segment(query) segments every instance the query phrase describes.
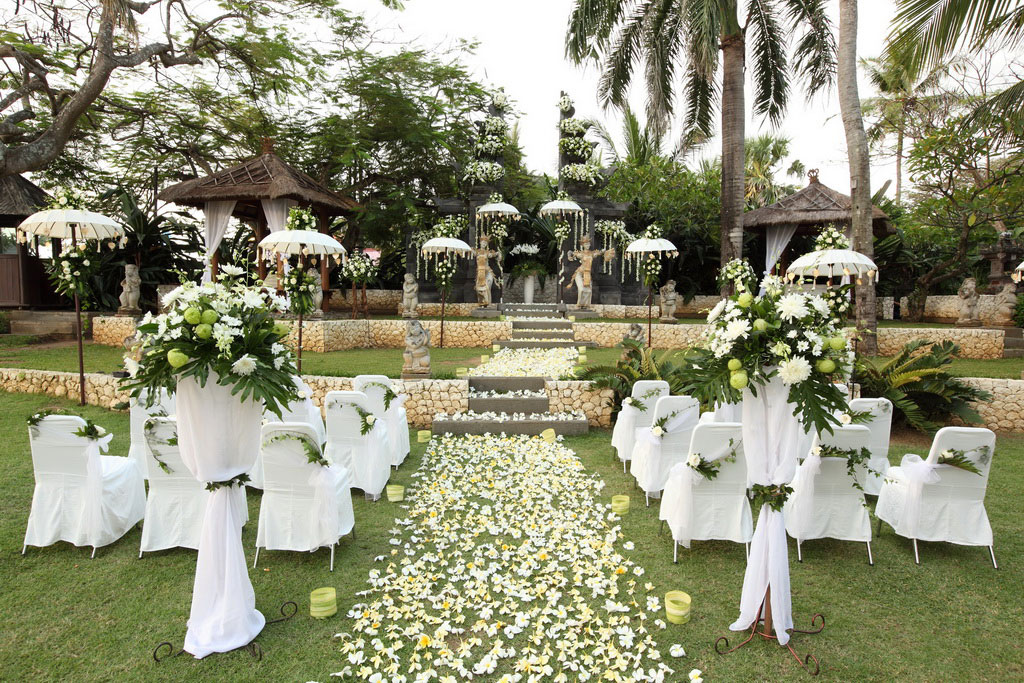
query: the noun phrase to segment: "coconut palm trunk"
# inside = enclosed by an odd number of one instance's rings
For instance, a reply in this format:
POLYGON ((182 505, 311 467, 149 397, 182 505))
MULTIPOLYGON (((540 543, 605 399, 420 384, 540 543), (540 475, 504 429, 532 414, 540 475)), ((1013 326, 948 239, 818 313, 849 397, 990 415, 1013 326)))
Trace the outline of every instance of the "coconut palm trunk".
MULTIPOLYGON (((848 151, 852 206, 851 215, 853 249, 873 258, 872 210, 870 186, 870 173, 867 138, 864 127, 857 82, 857 0, 839 0, 839 36, 837 54, 837 82, 839 99, 848 151)), ((877 355, 877 324, 874 282, 866 278, 856 288, 856 310, 857 326, 861 339, 858 349, 862 354, 877 355)))
POLYGON ((742 255, 744 198, 745 190, 744 161, 745 120, 744 71, 745 49, 744 40, 737 21, 736 32, 722 37, 721 43, 723 74, 721 102, 722 166, 721 205, 721 238, 720 252, 722 265, 742 255))

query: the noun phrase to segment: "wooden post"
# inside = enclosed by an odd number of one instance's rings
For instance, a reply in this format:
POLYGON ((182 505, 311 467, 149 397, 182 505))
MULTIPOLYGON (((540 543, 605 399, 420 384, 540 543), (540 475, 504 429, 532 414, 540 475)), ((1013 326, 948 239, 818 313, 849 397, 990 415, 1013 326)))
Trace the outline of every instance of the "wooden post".
POLYGON ((653 295, 653 285, 649 284, 648 303, 649 312, 648 319, 648 347, 652 348, 652 317, 653 295))
POLYGON ((367 285, 366 281, 364 281, 361 288, 362 294, 362 298, 363 314, 364 318, 368 319, 369 317, 368 309, 367 292, 367 285))
MULTIPOLYGON (((322 297, 321 310, 325 313, 329 312, 330 306, 329 261, 329 256, 323 255, 320 260, 320 270, 322 297)), ((325 210, 321 209, 318 212, 319 231, 323 234, 328 235, 327 216, 325 210)))
POLYGON ((357 294, 357 283, 353 280, 352 284, 351 303, 352 319, 356 319, 357 315, 357 309, 358 309, 356 300, 357 294))
POLYGON ((219 260, 219 251, 215 251, 211 259, 211 280, 216 282, 218 278, 219 260))
MULTIPOLYGON (((773 632, 773 620, 771 606, 771 593, 770 584, 768 585, 764 599, 763 608, 764 620, 764 632, 769 635, 773 632)), ((755 623, 755 630, 757 625, 755 623)))
MULTIPOLYGON (((82 327, 80 299, 76 288, 74 295, 74 300, 76 316, 76 332, 79 372, 80 398, 80 405, 85 406, 86 400, 84 369, 83 338, 83 331, 82 327)), ((71 231, 72 249, 77 248, 77 243, 76 230, 74 224, 71 224, 71 231)))
MULTIPOLYGON (((261 202, 258 206, 255 227, 255 232, 257 244, 268 235, 266 215, 264 214, 261 202)), ((257 248, 257 273, 261 282, 267 278, 267 268, 264 255, 263 259, 257 248)))

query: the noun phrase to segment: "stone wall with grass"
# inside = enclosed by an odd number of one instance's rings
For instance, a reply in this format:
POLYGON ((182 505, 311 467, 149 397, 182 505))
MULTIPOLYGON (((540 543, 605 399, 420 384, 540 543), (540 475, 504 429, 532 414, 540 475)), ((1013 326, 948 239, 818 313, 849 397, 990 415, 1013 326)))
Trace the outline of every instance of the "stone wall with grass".
POLYGON ((121 316, 97 316, 92 319, 92 335, 94 343, 118 347, 122 346, 125 340, 134 337, 137 323, 137 319, 133 317, 121 316))
MULTIPOLYGON (((41 394, 62 398, 77 400, 79 396, 79 376, 77 372, 64 372, 10 368, 1 368, 0 373, 0 389, 16 393, 41 394)), ((87 404, 111 409, 129 400, 129 393, 119 386, 119 380, 110 375, 97 373, 86 373, 85 378, 87 404)))
MULTIPOLYGON (((926 298, 924 317, 925 321, 952 323, 959 319, 962 301, 958 295, 931 295, 926 298)), ((981 294, 979 297, 978 310, 981 321, 986 324, 991 324, 995 314, 996 304, 996 294, 981 294)), ((907 297, 902 297, 900 303, 902 312, 908 310, 907 297)))
POLYGON ((545 386, 549 399, 549 411, 553 413, 581 411, 586 414, 591 426, 607 428, 611 426, 613 389, 596 389, 590 382, 580 381, 546 381, 545 386))
POLYGON ((991 396, 990 400, 974 404, 974 408, 978 411, 982 418, 984 426, 997 431, 1003 431, 1024 432, 1024 380, 1016 379, 972 378, 963 378, 966 383, 989 392, 991 396))
POLYGON ((966 328, 906 328, 884 327, 878 329, 878 342, 879 354, 883 356, 892 356, 899 352, 907 343, 921 339, 934 343, 945 341, 952 341, 960 346, 960 358, 989 359, 1002 358, 1003 354, 1005 332, 1000 329, 966 328))

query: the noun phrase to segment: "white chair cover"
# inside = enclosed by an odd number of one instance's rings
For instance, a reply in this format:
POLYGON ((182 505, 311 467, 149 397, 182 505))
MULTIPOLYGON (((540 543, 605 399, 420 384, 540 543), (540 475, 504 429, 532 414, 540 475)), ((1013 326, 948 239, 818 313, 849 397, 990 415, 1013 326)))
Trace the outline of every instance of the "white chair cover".
POLYGON ((689 549, 691 540, 728 540, 739 543, 749 543, 753 533, 752 517, 747 492, 746 462, 742 450, 742 427, 740 423, 713 422, 698 424, 691 434, 689 453, 699 453, 706 461, 717 461, 736 453, 735 462, 720 462, 719 474, 713 479, 707 480, 684 462, 675 464, 670 471, 661 502, 659 518, 667 522, 675 542, 689 549))
POLYGON ((139 398, 130 398, 130 446, 129 455, 136 463, 144 478, 148 478, 148 468, 149 452, 144 428, 147 418, 159 416, 175 416, 175 403, 174 396, 165 390, 161 390, 159 400, 152 406, 147 409, 146 404, 147 391, 143 390, 139 398))
MULTIPOLYGON (((870 520, 863 493, 856 489, 847 469, 847 459, 842 457, 822 457, 811 452, 798 468, 792 484, 794 490, 784 508, 786 528, 789 535, 798 541, 820 538, 832 538, 848 541, 871 542, 870 520)), ((844 449, 869 448, 871 432, 863 425, 834 426, 834 434, 818 434, 813 445, 829 445, 844 449)), ((864 469, 856 473, 859 483, 867 478, 864 469)))
MULTIPOLYGON (((768 485, 789 484, 795 473, 803 428, 799 418, 794 415, 795 406, 787 401, 789 388, 776 376, 759 389, 756 398, 747 388, 743 395, 743 445, 746 456, 749 480, 755 484, 768 485)), ((764 601, 767 589, 771 586, 771 606, 776 634, 780 644, 785 645, 790 637, 788 630, 793 628, 790 588, 787 538, 782 512, 764 505, 760 511, 751 544, 743 583, 739 618, 729 627, 733 630, 746 630, 752 626, 764 601)))
POLYGON ((735 403, 715 404, 711 421, 716 422, 737 423, 741 423, 742 417, 742 402, 735 403))
MULTIPOLYGON (((318 446, 322 447, 326 440, 326 428, 321 410, 312 402, 312 391, 300 376, 294 376, 293 381, 300 398, 287 405, 282 407, 282 414, 280 418, 272 412, 264 409, 264 424, 298 423, 309 425, 313 430, 318 446)), ((250 475, 250 480, 247 485, 254 488, 263 488, 263 480, 262 451, 257 458, 250 475)))
POLYGON ((198 481, 185 466, 178 447, 172 440, 177 434, 176 419, 164 417, 152 418, 151 429, 146 431, 149 454, 147 458, 149 489, 145 510, 145 517, 140 548, 140 553, 178 547, 198 549, 202 531, 202 526, 209 495, 204 484, 198 481), (160 465, 160 461, 167 467, 167 472, 160 465))
POLYGON ((353 389, 365 393, 373 406, 373 413, 378 414, 383 414, 388 428, 388 435, 394 459, 392 465, 399 467, 411 450, 407 412, 404 406, 407 396, 396 390, 391 379, 383 375, 358 375, 353 380, 353 389), (393 399, 389 408, 385 409, 385 387, 390 387, 397 396, 393 399))
POLYGON ((112 435, 108 434, 97 441, 74 435, 77 429, 86 425, 85 419, 75 416, 51 415, 41 419, 38 425, 29 428, 35 487, 23 546, 43 547, 63 540, 77 546, 103 547, 119 539, 143 518, 145 507, 145 490, 142 476, 132 458, 101 455, 101 451, 106 451, 112 435))
POLYGON ((619 459, 624 463, 631 459, 635 438, 636 430, 641 427, 650 426, 653 420, 653 409, 658 398, 669 395, 669 386, 667 382, 659 380, 641 380, 634 383, 631 393, 631 398, 640 402, 647 407, 646 411, 641 411, 624 402, 613 427, 612 440, 612 445, 616 450, 619 459))
POLYGON ((343 465, 352 476, 352 486, 377 499, 389 479, 392 457, 385 421, 379 417, 366 435, 361 435, 361 419, 354 406, 358 406, 368 412, 372 413, 369 401, 364 393, 352 391, 333 391, 328 393, 325 400, 327 432, 328 436, 324 456, 330 463, 343 465))
POLYGON ((261 451, 264 467, 264 490, 260 508, 256 547, 274 550, 312 551, 325 546, 332 546, 355 526, 351 496, 349 472, 343 465, 335 464, 326 467, 309 461, 303 443, 297 439, 305 439, 320 452, 315 430, 305 423, 274 423, 263 426, 261 451), (272 439, 285 433, 296 438, 272 439))
POLYGON ((905 455, 899 467, 890 467, 880 492, 875 514, 895 529, 897 534, 909 538, 930 541, 942 541, 963 545, 991 546, 993 542, 992 530, 984 505, 984 500, 995 443, 995 433, 985 428, 945 427, 936 433, 926 462, 913 453, 905 455), (953 466, 937 464, 941 453, 949 449, 964 451, 980 471, 980 475, 953 466))
POLYGON ((646 496, 657 495, 664 487, 671 469, 676 463, 685 462, 688 454, 692 433, 700 418, 700 406, 697 400, 688 396, 664 396, 658 399, 653 410, 652 424, 663 417, 676 413, 676 415, 666 421, 664 435, 660 437, 654 435, 650 426, 636 428, 630 471, 646 496))
MULTIPOLYGON (((255 595, 250 581, 241 538, 246 503, 244 486, 219 487, 209 494, 200 538, 191 610, 183 649, 199 658, 217 652, 229 651, 250 643, 264 627, 265 618, 255 607, 255 595)), ((218 377, 211 372, 205 386, 201 388, 193 378, 179 378, 177 385, 177 407, 179 447, 183 462, 199 483, 224 482, 251 471, 258 453, 262 406, 254 400, 243 402, 231 393, 233 387, 217 385, 218 377)))
POLYGON ((870 420, 864 424, 870 431, 869 448, 872 454, 867 466, 868 470, 862 484, 865 493, 871 495, 879 495, 886 472, 890 465, 888 457, 893 410, 891 402, 884 398, 860 398, 850 401, 850 410, 854 412, 870 412, 872 416, 870 420))

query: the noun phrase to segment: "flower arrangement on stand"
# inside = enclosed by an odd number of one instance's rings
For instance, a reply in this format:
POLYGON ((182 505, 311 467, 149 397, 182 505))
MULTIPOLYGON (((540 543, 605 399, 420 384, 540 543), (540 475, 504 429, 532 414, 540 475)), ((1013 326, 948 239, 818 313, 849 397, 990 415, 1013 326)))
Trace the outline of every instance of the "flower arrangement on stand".
POLYGON ((464 168, 463 180, 469 181, 473 183, 488 184, 492 184, 500 180, 504 177, 505 173, 504 167, 499 163, 494 161, 485 161, 475 160, 467 163, 464 168))
POLYGON ((586 185, 593 186, 597 185, 601 179, 601 167, 594 163, 587 162, 579 163, 567 164, 560 169, 561 174, 564 179, 586 185))
MULTIPOLYGON (((625 254, 625 248, 637 238, 628 232, 624 221, 616 220, 602 219, 595 222, 595 233, 602 238, 602 250, 616 249, 618 253, 625 254)), ((637 264, 636 260, 623 259, 620 275, 620 283, 624 281, 628 267, 631 262, 636 268, 637 264)), ((602 259, 602 272, 609 275, 613 269, 613 259, 602 259)))
POLYGON ((559 140, 559 150, 567 157, 577 162, 584 162, 591 157, 593 150, 592 144, 584 138, 580 137, 564 137, 559 140))
POLYGON ((52 257, 51 261, 48 267, 48 276, 57 292, 70 298, 77 294, 84 309, 88 309, 94 296, 93 280, 95 276, 99 273, 101 264, 100 259, 93 251, 89 250, 86 242, 79 242, 76 248, 69 248, 52 257))
POLYGON ((318 223, 316 218, 311 210, 307 208, 291 207, 286 220, 285 228, 289 230, 299 230, 316 231, 318 228, 318 223))
POLYGON ((368 317, 368 307, 366 291, 367 283, 377 275, 377 266, 366 252, 356 251, 344 262, 341 271, 342 277, 349 280, 352 284, 352 319, 356 318, 358 313, 357 294, 357 288, 361 285, 362 293, 362 303, 364 317, 368 317))
POLYGON ((301 268, 292 268, 285 274, 283 282, 284 291, 288 295, 289 309, 294 315, 309 315, 314 309, 314 296, 319 287, 316 280, 309 270, 301 268))
POLYGON ((558 123, 560 132, 567 136, 574 137, 582 137, 587 133, 591 126, 589 122, 583 119, 575 118, 567 118, 562 120, 558 123))
POLYGON ((563 95, 558 99, 557 105, 560 111, 564 113, 568 113, 572 109, 574 105, 573 100, 567 95, 563 95))

